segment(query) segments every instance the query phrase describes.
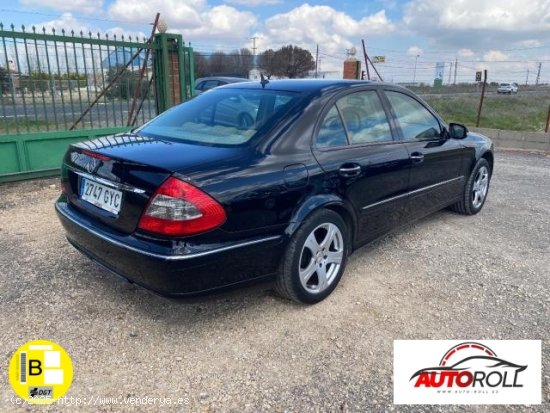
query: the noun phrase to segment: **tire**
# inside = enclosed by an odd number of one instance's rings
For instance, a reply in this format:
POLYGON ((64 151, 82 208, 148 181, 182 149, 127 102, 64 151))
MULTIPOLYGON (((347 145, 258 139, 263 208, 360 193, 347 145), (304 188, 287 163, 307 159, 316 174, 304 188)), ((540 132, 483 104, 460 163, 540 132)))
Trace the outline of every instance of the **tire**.
POLYGON ((464 186, 464 192, 462 195, 462 200, 454 204, 450 208, 456 212, 465 215, 475 215, 482 209, 487 198, 490 182, 492 172, 489 163, 484 159, 480 159, 476 164, 464 186))
POLYGON ((312 213, 303 223, 293 236, 290 241, 284 256, 275 286, 277 292, 284 297, 302 304, 313 304, 321 301, 331 294, 339 282, 345 269, 347 259, 350 249, 350 241, 348 228, 340 215, 333 211, 325 209, 321 209, 312 213))

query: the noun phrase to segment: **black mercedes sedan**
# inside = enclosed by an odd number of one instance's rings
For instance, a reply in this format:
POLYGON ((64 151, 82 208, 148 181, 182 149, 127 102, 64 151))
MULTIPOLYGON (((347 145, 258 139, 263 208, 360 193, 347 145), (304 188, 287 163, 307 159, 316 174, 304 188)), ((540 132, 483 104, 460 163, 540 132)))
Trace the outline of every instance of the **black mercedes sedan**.
POLYGON ((173 108, 131 132, 74 144, 69 147, 62 164, 62 193, 55 206, 70 243, 88 257, 134 283, 166 296, 185 296, 259 280, 274 280, 279 294, 301 303, 316 303, 329 296, 343 276, 348 256, 356 249, 395 228, 446 207, 468 216, 480 212, 486 200, 494 162, 492 141, 457 124, 446 124, 422 99, 400 86, 378 82, 313 80, 282 80, 278 81, 238 83, 217 88, 173 108))

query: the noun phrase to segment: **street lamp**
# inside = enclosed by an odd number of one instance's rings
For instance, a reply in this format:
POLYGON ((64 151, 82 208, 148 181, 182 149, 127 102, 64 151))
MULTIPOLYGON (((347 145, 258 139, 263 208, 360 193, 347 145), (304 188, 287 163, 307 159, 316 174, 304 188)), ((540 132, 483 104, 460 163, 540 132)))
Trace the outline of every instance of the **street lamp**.
POLYGON ((413 76, 413 84, 414 84, 416 79, 416 75, 417 63, 418 59, 420 56, 418 53, 415 58, 415 62, 413 76))

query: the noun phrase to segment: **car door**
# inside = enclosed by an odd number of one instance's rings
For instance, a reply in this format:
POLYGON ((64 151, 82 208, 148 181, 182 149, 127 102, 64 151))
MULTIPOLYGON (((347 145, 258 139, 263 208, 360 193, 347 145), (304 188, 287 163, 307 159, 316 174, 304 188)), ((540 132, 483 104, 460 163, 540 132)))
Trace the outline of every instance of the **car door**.
POLYGON ((447 205, 459 195, 463 187, 465 177, 461 175, 462 163, 467 155, 467 149, 457 140, 449 138, 437 117, 422 103, 414 97, 401 91, 385 90, 398 131, 410 157, 409 196, 406 211, 407 215, 412 218, 418 218, 426 215, 447 205))
POLYGON ((408 153, 403 143, 394 139, 388 118, 377 90, 375 88, 346 94, 332 101, 324 110, 313 143, 313 153, 328 177, 327 191, 337 191, 353 208, 358 219, 356 235, 356 246, 377 237, 402 222, 408 181, 409 158, 408 153))

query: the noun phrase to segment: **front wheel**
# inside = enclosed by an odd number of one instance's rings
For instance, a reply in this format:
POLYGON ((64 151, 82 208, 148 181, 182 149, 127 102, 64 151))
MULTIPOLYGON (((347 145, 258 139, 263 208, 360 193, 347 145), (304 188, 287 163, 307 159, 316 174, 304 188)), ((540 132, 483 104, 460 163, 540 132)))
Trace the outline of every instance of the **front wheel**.
POLYGON ((348 231, 345 223, 341 216, 330 210, 318 210, 306 219, 302 225, 296 232, 289 243, 276 284, 276 290, 280 295, 300 303, 313 304, 321 301, 325 298, 335 289, 343 274, 345 267, 349 250, 348 231))
POLYGON ((451 206, 451 209, 463 215, 473 215, 478 213, 482 209, 487 197, 491 176, 491 169, 489 163, 484 159, 480 159, 475 166, 465 184, 462 200, 451 206))

